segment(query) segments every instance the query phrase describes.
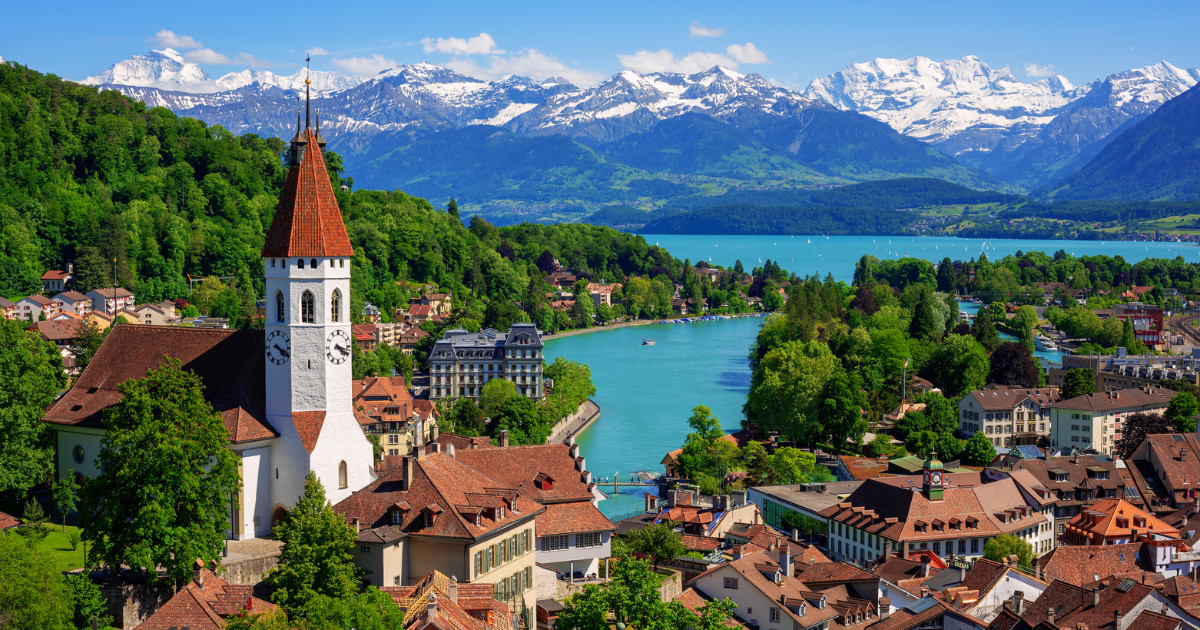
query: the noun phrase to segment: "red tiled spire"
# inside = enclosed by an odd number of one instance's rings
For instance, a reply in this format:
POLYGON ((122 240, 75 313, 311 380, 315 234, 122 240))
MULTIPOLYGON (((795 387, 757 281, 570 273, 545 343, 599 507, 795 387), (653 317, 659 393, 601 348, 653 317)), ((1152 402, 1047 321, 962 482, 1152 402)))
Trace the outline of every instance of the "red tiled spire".
POLYGON ((353 257, 353 252, 316 137, 312 128, 303 131, 306 143, 302 159, 290 168, 271 226, 267 234, 262 252, 263 257, 353 257))

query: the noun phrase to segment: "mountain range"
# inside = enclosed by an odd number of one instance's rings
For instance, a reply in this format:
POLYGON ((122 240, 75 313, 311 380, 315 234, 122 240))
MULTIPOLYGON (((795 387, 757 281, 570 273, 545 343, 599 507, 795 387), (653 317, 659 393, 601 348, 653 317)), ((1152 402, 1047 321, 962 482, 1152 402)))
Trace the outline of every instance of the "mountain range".
MULTIPOLYGON (((324 134, 360 185, 397 189, 441 201, 457 195, 489 214, 579 215, 613 203, 650 210, 674 199, 744 189, 780 188, 907 177, 935 177, 966 185, 1013 192, 1047 190, 1088 163, 1115 138, 1200 79, 1200 70, 1183 70, 1164 62, 1076 86, 1058 75, 1027 83, 974 57, 938 62, 919 57, 907 60, 875 59, 814 80, 805 91, 788 90, 759 76, 717 67, 693 74, 622 72, 592 87, 578 87, 563 79, 532 80, 521 76, 486 82, 426 63, 399 66, 367 78, 312 72, 324 134)), ((212 79, 171 49, 128 58, 85 82, 122 91, 128 96, 243 133, 290 137, 304 70, 288 77, 249 70, 212 79)))

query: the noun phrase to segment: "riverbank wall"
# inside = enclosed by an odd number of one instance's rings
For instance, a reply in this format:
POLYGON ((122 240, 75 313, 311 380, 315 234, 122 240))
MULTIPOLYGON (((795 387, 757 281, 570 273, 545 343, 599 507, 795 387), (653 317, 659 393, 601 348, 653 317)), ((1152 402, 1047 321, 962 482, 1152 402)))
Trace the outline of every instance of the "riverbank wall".
POLYGON ((553 427, 552 431, 546 442, 547 444, 562 443, 571 438, 576 437, 600 417, 600 408, 593 400, 589 399, 580 405, 576 412, 563 419, 553 427))

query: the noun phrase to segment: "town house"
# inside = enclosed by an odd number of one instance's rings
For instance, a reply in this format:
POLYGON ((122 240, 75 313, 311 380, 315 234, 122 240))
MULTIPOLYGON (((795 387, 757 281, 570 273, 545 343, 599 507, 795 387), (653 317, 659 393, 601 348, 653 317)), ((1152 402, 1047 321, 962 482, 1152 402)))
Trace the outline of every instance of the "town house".
POLYGON ((1102 455, 1077 455, 1044 458, 1027 458, 1019 460, 1012 466, 1011 472, 1025 471, 1036 480, 1030 489, 1031 493, 1048 492, 1053 508, 1054 531, 1056 536, 1063 535, 1066 523, 1076 516, 1084 507, 1102 499, 1124 498, 1126 494, 1126 485, 1113 459, 1102 455))
POLYGON ((90 310, 92 306, 92 301, 86 296, 76 291, 63 291, 54 296, 52 300, 58 303, 60 311, 72 313, 81 316, 90 310))
POLYGON ((1056 402, 1050 405, 1051 447, 1055 449, 1073 449, 1084 450, 1089 448, 1110 456, 1121 433, 1121 422, 1123 418, 1136 413, 1163 413, 1176 391, 1148 386, 1140 389, 1130 389, 1094 393, 1056 402))
POLYGON ((506 379, 514 383, 519 394, 528 398, 539 399, 545 394, 542 376, 543 360, 543 344, 540 333, 532 323, 514 323, 505 334, 489 328, 474 334, 462 329, 449 330, 435 344, 430 353, 430 399, 463 397, 478 398, 484 385, 494 379, 506 379))
POLYGON ((982 431, 995 447, 1013 447, 1023 445, 1037 445, 1042 438, 1048 438, 1050 433, 1049 405, 1058 400, 1058 390, 1053 388, 1036 388, 1032 389, 998 389, 973 391, 964 396, 959 405, 959 433, 966 437, 982 431))
POLYGON ((90 291, 86 296, 92 300, 92 309, 109 314, 113 314, 123 309, 133 310, 135 303, 134 294, 121 287, 101 288, 90 291))

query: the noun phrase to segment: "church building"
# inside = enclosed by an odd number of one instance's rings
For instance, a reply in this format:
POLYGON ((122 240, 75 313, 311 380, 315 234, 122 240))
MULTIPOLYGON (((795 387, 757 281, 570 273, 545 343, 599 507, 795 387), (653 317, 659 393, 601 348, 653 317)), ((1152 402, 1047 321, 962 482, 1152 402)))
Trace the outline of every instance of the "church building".
POLYGON ((289 172, 262 251, 267 300, 265 330, 219 330, 147 325, 115 327, 71 390, 49 407, 43 419, 55 432, 57 476, 62 477, 70 470, 89 477, 99 474, 95 461, 104 432, 103 411, 121 400, 120 383, 143 376, 165 356, 177 357, 186 369, 194 371, 204 383, 206 397, 229 429, 230 449, 238 454, 242 489, 230 502, 230 537, 238 539, 265 536, 303 492, 306 474, 313 470, 324 485, 329 501, 336 503, 374 481, 373 450, 353 412, 349 303, 352 249, 323 159, 325 142, 306 116, 291 143, 289 172))

